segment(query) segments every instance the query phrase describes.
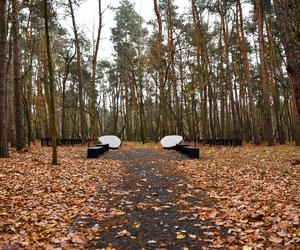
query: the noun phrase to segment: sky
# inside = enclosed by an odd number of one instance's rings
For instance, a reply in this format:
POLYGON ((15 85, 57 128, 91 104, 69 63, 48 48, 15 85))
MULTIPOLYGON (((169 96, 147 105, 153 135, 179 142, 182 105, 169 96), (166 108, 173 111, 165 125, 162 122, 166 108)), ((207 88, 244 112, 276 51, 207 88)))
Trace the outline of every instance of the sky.
MULTIPOLYGON (((79 30, 84 30, 87 36, 92 40, 93 36, 93 29, 95 36, 98 26, 98 0, 83 0, 83 2, 79 8, 75 10, 76 14, 77 22, 78 27, 79 25, 79 30)), ((109 60, 113 51, 113 46, 110 40, 110 29, 114 27, 115 24, 113 18, 114 18, 114 14, 107 6, 117 7, 119 3, 119 0, 102 0, 102 10, 105 10, 103 17, 103 25, 101 39, 100 43, 99 58, 109 60)), ((137 13, 143 17, 145 21, 148 21, 156 17, 155 16, 153 4, 153 0, 131 0, 135 5, 135 9, 137 13)), ((179 13, 183 12, 188 6, 190 2, 189 0, 175 0, 175 4, 179 7, 179 13)))

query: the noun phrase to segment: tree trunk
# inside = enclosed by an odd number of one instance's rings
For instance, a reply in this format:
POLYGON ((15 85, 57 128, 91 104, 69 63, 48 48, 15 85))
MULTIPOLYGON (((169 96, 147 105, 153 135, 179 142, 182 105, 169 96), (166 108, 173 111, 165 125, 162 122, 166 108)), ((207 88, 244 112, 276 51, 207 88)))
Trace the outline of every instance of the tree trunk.
POLYGON ((208 71, 207 68, 206 56, 207 52, 205 48, 204 32, 202 32, 203 27, 202 26, 198 11, 197 12, 196 0, 192 0, 191 5, 192 3, 192 10, 193 22, 195 34, 196 51, 197 67, 197 76, 196 78, 199 83, 200 92, 201 100, 201 111, 202 129, 202 133, 203 139, 207 139, 208 137, 208 121, 207 123, 208 118, 207 113, 208 113, 207 108, 207 88, 206 83, 207 77, 206 75, 208 71))
POLYGON ((92 62, 92 88, 91 105, 92 113, 91 118, 92 135, 92 139, 95 140, 98 138, 99 134, 99 130, 98 126, 97 117, 98 117, 96 103, 97 105, 97 98, 96 81, 96 77, 97 59, 100 41, 100 38, 102 26, 102 15, 101 0, 98 0, 99 21, 98 31, 97 33, 96 44, 92 62))
POLYGON ((260 139, 258 133, 258 129, 256 109, 254 101, 253 87, 252 80, 250 76, 250 68, 249 64, 248 53, 246 43, 246 39, 244 33, 243 17, 241 5, 240 0, 237 0, 237 10, 240 15, 239 16, 240 32, 237 32, 239 43, 239 47, 241 51, 242 60, 243 64, 244 76, 245 76, 248 89, 248 94, 250 110, 251 115, 252 127, 252 132, 254 140, 255 145, 259 145, 260 143, 260 139))
POLYGON ((15 122, 14 115, 14 96, 13 91, 14 93, 13 86, 13 72, 12 51, 12 36, 11 32, 9 36, 8 49, 8 56, 6 72, 7 86, 7 100, 8 108, 7 106, 8 118, 7 120, 8 124, 8 143, 11 147, 15 147, 16 145, 16 136, 15 127, 14 120, 15 122))
POLYGON ((270 101, 270 97, 269 82, 267 77, 266 66, 266 57, 264 40, 263 29, 264 12, 262 2, 262 0, 256 0, 256 10, 258 21, 258 32, 259 44, 260 52, 259 50, 260 58, 260 62, 261 80, 263 89, 264 121, 264 128, 267 141, 269 146, 273 146, 274 145, 273 134, 273 130, 271 112, 270 101))
POLYGON ((27 142, 29 147, 31 143, 32 140, 34 142, 33 126, 32 119, 33 115, 32 110, 33 104, 32 100, 33 94, 33 90, 32 86, 33 80, 33 66, 32 68, 33 62, 33 40, 34 40, 32 32, 33 29, 32 24, 33 1, 33 0, 28 1, 26 8, 27 6, 29 10, 26 32, 27 58, 27 60, 24 60, 26 64, 28 69, 26 69, 27 74, 26 75, 26 92, 25 111, 26 115, 27 131, 27 142))
POLYGON ((277 19, 277 21, 279 28, 287 59, 287 70, 292 80, 292 86, 297 109, 298 113, 298 117, 300 117, 300 5, 298 0, 275 0, 273 1, 277 19))
POLYGON ((180 118, 180 108, 178 95, 177 86, 177 82, 175 72, 175 58, 174 60, 175 54, 174 42, 173 33, 173 10, 171 0, 168 0, 167 3, 168 23, 168 55, 171 66, 170 74, 169 75, 173 90, 173 101, 175 108, 176 131, 177 134, 182 134, 182 126, 180 118))
POLYGON ((0 57, 2 61, 0 64, 0 157, 9 157, 8 140, 7 136, 8 134, 8 126, 7 121, 8 117, 7 106, 7 92, 6 69, 6 62, 5 57, 6 59, 7 37, 7 0, 2 0, 0 3, 0 57))
POLYGON ((285 144, 285 135, 280 116, 280 105, 279 92, 278 81, 275 80, 277 65, 275 55, 275 51, 272 31, 270 25, 268 24, 268 20, 266 20, 266 26, 269 44, 269 53, 270 61, 269 65, 270 71, 270 77, 272 89, 273 101, 276 124, 277 131, 279 144, 285 144))
POLYGON ((20 72, 21 71, 20 56, 20 44, 19 21, 19 7, 20 5, 19 0, 12 0, 12 10, 13 14, 12 16, 13 20, 12 22, 13 44, 13 71, 14 93, 14 101, 15 115, 16 137, 16 146, 17 150, 22 150, 26 145, 25 133, 24 118, 23 106, 22 99, 22 88, 20 72))
POLYGON ((79 98, 79 102, 80 122, 80 131, 82 139, 86 139, 86 132, 85 114, 84 109, 83 90, 83 77, 81 63, 81 54, 80 43, 79 39, 76 25, 74 12, 73 7, 72 0, 68 0, 71 13, 72 22, 73 30, 75 38, 77 57, 77 70, 78 82, 79 98))
MULTIPOLYGON (((232 121, 233 129, 233 133, 229 133, 229 134, 234 135, 229 137, 239 138, 239 133, 237 125, 237 120, 236 116, 237 114, 235 108, 234 97, 233 93, 232 76, 230 65, 229 56, 229 43, 228 30, 225 17, 226 12, 225 14, 221 9, 220 2, 220 0, 218 0, 218 10, 221 20, 221 30, 223 35, 224 49, 224 55, 226 67, 226 75, 225 79, 226 90, 228 91, 231 110, 232 121)), ((229 120, 227 123, 230 124, 229 120)))
POLYGON ((55 85, 53 76, 52 57, 51 59, 50 42, 49 26, 48 15, 48 1, 44 0, 44 13, 45 35, 46 41, 47 59, 48 63, 49 83, 49 102, 50 106, 49 109, 50 119, 50 123, 52 147, 52 165, 58 165, 57 152, 57 136, 56 125, 55 104, 55 85))
POLYGON ((298 146, 300 146, 300 117, 297 112, 297 108, 296 103, 295 96, 292 88, 292 92, 291 109, 293 114, 294 114, 292 118, 292 126, 293 136, 295 141, 295 145, 298 146))
POLYGON ((157 0, 153 0, 154 2, 154 8, 157 20, 159 31, 157 36, 155 52, 156 59, 157 65, 156 63, 156 68, 158 72, 159 76, 159 92, 160 97, 159 108, 159 115, 160 117, 158 126, 160 126, 160 135, 161 137, 165 136, 168 132, 166 114, 166 102, 165 91, 164 80, 162 62, 161 56, 162 30, 162 21, 157 2, 157 0))

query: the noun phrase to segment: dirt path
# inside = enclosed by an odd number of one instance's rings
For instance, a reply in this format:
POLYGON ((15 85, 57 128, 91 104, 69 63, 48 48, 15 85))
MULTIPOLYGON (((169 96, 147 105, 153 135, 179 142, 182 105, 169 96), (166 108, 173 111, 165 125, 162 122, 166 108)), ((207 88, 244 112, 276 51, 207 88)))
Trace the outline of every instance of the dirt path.
POLYGON ((116 249, 185 249, 202 249, 211 244, 217 237, 226 232, 218 226, 212 224, 208 221, 204 221, 198 216, 203 207, 213 207, 213 202, 205 193, 189 184, 185 178, 176 174, 172 171, 171 160, 177 160, 186 159, 184 155, 174 151, 167 152, 145 148, 131 148, 131 149, 111 151, 102 157, 109 159, 122 160, 128 169, 126 175, 121 183, 115 185, 113 190, 99 189, 97 199, 100 201, 107 201, 104 210, 109 215, 104 220, 96 221, 86 218, 76 218, 75 224, 84 224, 91 227, 98 223, 100 227, 100 232, 99 239, 89 242, 88 249, 99 249, 106 248, 110 246, 116 249))

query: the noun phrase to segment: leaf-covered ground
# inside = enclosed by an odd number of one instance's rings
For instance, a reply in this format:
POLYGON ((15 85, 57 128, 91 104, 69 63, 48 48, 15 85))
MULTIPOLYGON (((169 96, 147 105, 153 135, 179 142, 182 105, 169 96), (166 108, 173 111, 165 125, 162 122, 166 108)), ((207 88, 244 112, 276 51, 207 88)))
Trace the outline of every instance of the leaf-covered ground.
POLYGON ((188 177, 192 183, 208 193, 216 202, 214 207, 201 213, 203 219, 210 218, 218 225, 228 228, 231 235, 223 239, 223 246, 232 247, 242 246, 246 249, 284 249, 300 249, 300 149, 290 145, 271 147, 257 147, 249 146, 234 148, 217 147, 213 148, 206 147, 202 149, 202 156, 200 160, 182 162, 176 162, 177 171, 188 177))
MULTIPOLYGON (((52 249, 59 245, 61 241, 70 242, 65 245, 71 249, 77 244, 79 245, 86 240, 73 232, 72 223, 75 216, 93 214, 96 218, 103 205, 98 199, 95 203, 95 198, 99 189, 105 187, 109 188, 114 183, 119 182, 124 171, 122 165, 117 161, 96 159, 92 160, 86 158, 86 147, 59 147, 60 166, 51 166, 51 148, 34 147, 28 150, 30 152, 20 153, 13 152, 10 159, 0 159, 0 249, 52 249)), ((88 238, 95 238, 98 234, 97 229, 93 228, 84 235, 88 238)))
POLYGON ((97 160, 86 159, 86 146, 59 147, 60 166, 51 167, 51 148, 34 147, 23 153, 12 152, 12 157, 8 159, 0 159, 0 249, 167 249, 300 249, 300 150, 292 145, 269 147, 245 146, 241 148, 211 147, 201 147, 201 159, 191 160, 174 151, 165 151, 155 144, 146 145, 127 143, 118 151, 110 151, 97 160))

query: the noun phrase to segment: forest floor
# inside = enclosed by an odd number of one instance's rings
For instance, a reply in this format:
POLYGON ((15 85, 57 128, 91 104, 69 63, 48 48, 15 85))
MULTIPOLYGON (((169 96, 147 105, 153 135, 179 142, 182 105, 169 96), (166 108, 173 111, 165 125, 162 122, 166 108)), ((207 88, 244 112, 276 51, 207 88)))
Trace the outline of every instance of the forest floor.
POLYGON ((291 145, 268 147, 262 146, 256 147, 249 145, 235 148, 225 147, 200 147, 201 153, 200 159, 191 160, 175 151, 166 151, 154 144, 125 143, 120 150, 111 150, 97 159, 86 159, 86 146, 59 147, 60 166, 51 166, 51 148, 43 148, 35 146, 22 153, 12 152, 10 159, 0 159, 0 249, 144 249, 280 249, 300 249, 300 149, 291 145))

